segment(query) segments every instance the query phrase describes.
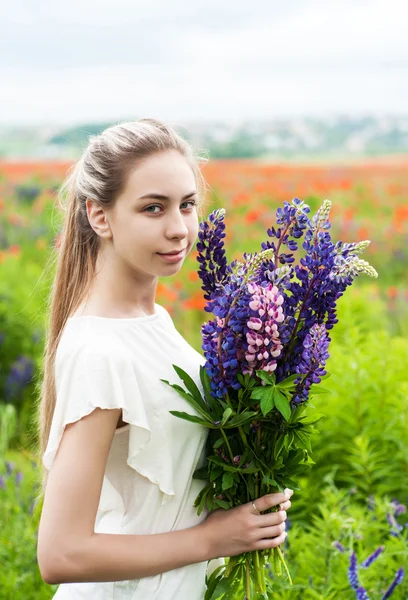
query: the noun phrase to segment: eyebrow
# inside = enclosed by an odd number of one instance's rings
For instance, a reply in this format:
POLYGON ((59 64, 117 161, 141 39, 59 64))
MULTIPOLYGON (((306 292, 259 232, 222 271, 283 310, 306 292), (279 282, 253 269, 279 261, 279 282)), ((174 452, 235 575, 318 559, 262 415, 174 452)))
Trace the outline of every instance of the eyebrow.
MULTIPOLYGON (((166 201, 170 201, 170 198, 167 196, 155 193, 148 193, 138 198, 138 200, 147 199, 152 199, 166 201)), ((181 199, 185 200, 197 194, 197 190, 188 194, 181 199)))

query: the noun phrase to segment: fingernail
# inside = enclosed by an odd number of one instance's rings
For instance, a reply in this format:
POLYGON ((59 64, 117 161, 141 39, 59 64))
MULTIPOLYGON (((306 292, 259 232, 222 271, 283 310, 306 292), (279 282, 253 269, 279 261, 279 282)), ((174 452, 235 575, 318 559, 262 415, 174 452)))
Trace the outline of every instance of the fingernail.
POLYGON ((290 497, 292 496, 294 492, 293 490, 289 488, 285 488, 284 493, 285 495, 290 497))

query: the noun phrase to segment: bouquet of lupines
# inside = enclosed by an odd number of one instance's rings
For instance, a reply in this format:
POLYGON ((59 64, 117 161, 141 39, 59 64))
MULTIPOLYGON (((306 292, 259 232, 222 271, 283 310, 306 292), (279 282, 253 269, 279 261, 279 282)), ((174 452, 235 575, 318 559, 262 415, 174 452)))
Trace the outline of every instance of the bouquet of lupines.
MULTIPOLYGON (((242 255, 244 260, 227 263, 224 245, 225 232, 224 209, 215 210, 200 226, 197 246, 200 278, 207 302, 205 309, 215 317, 202 325, 202 346, 206 363, 199 369, 204 398, 190 376, 177 366, 173 366, 186 388, 161 380, 176 390, 196 411, 194 415, 170 410, 173 415, 209 428, 206 466, 195 471, 193 477, 208 480, 195 502, 199 515, 205 506, 210 511, 217 508, 229 509, 270 493, 281 491, 286 487, 299 490, 297 479, 312 465, 310 437, 320 417, 312 419, 304 413, 312 395, 324 392, 317 384, 330 375, 325 371, 331 330, 336 322, 336 302, 359 274, 377 277, 376 271, 358 256, 371 242, 345 243, 331 241, 329 215, 331 202, 326 199, 313 218, 309 218, 310 206, 296 198, 276 212, 277 227, 266 230, 270 239, 263 243, 260 253, 242 255), (293 254, 302 236, 304 252, 297 265, 293 254)), ((229 558, 228 563, 217 568, 207 580, 206 600, 231 597, 243 587, 247 598, 267 598, 272 590, 270 581, 265 578, 265 564, 273 564, 275 576, 282 576, 282 567, 291 582, 280 546, 270 549, 250 552, 229 558)))

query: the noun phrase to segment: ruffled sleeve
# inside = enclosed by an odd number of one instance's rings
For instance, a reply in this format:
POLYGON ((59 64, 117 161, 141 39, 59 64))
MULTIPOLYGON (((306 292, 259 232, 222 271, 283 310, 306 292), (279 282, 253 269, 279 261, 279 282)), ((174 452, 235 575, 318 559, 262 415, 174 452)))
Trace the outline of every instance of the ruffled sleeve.
POLYGON ((56 404, 47 447, 42 459, 45 469, 50 470, 66 425, 74 422, 91 413, 96 408, 107 409, 122 408, 123 421, 130 424, 127 464, 141 475, 147 478, 160 489, 164 496, 162 502, 166 502, 174 496, 172 455, 167 433, 154 407, 145 404, 140 390, 131 356, 122 347, 106 344, 86 344, 57 356, 55 364, 56 394, 56 404))

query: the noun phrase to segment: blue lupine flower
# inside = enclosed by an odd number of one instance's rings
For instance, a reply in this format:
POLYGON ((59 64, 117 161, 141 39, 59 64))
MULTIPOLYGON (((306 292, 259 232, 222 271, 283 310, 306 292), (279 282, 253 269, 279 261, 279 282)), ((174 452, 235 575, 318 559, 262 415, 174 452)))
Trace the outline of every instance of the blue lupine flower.
POLYGON ((396 499, 395 499, 391 501, 391 505, 393 508, 395 517, 397 517, 407 511, 407 507, 403 504, 399 503, 400 502, 396 499))
POLYGON ((357 589, 356 596, 356 600, 370 600, 367 592, 363 586, 361 586, 357 589))
POLYGON ((344 553, 345 551, 344 547, 339 541, 335 541, 331 544, 338 549, 340 553, 344 553))
POLYGON ((9 373, 5 380, 6 402, 18 396, 26 385, 31 382, 34 372, 34 364, 33 360, 21 354, 11 366, 9 373))
POLYGON ((368 568, 379 556, 384 550, 384 546, 379 546, 376 550, 363 561, 360 566, 363 568, 368 568))
POLYGON ((296 372, 306 375, 298 384, 294 398, 294 403, 298 403, 307 399, 311 385, 320 382, 322 377, 326 374, 324 367, 329 356, 327 351, 330 341, 324 323, 320 324, 315 323, 306 335, 303 342, 303 351, 299 363, 296 368, 296 372))
POLYGON ((390 534, 395 537, 397 537, 401 534, 398 532, 402 531, 403 527, 403 526, 396 521, 395 517, 391 513, 387 513, 386 518, 391 527, 390 534))
POLYGON ((359 583, 357 571, 357 560, 356 553, 353 551, 350 557, 350 560, 348 572, 348 578, 351 586, 353 590, 357 591, 359 587, 359 583))
POLYGON ((23 478, 23 473, 20 471, 18 471, 15 477, 16 485, 19 486, 23 478))
POLYGON ((0 475, 0 489, 5 489, 6 485, 4 478, 0 475))
POLYGON ((5 461, 5 465, 7 470, 7 474, 9 477, 13 471, 15 467, 15 463, 7 461, 5 461))
POLYGON ((390 597, 394 590, 397 585, 401 583, 403 579, 405 574, 403 568, 400 568, 397 572, 393 581, 388 589, 384 595, 383 594, 382 600, 386 600, 390 597))

